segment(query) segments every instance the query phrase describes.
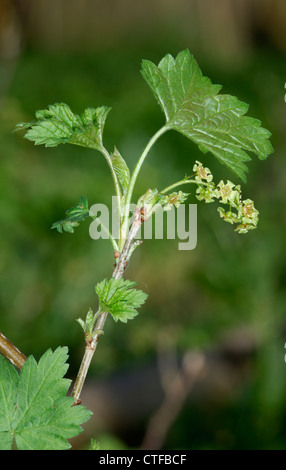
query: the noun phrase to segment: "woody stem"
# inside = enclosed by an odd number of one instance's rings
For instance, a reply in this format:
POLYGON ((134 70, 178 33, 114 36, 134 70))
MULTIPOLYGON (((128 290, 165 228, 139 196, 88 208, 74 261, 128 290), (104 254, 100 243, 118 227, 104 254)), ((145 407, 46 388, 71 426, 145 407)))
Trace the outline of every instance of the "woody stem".
POLYGON ((26 357, 9 339, 5 337, 3 333, 0 332, 0 353, 7 359, 19 370, 21 370, 27 358, 26 357))
MULTIPOLYGON (((99 337, 103 332, 104 325, 108 315, 108 312, 101 312, 98 317, 91 340, 86 341, 86 345, 84 354, 72 392, 72 396, 74 399, 74 406, 81 402, 80 398, 82 390, 89 368, 92 359, 98 343, 99 337)), ((136 209, 133 222, 121 254, 111 276, 117 280, 123 277, 124 272, 128 261, 130 252, 132 248, 136 235, 142 223, 141 215, 139 210, 136 209)))

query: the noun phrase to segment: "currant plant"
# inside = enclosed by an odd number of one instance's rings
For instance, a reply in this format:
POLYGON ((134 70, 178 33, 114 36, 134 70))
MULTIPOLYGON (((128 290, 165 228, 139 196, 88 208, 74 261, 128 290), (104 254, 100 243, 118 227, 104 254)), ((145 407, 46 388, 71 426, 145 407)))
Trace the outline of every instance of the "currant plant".
MULTIPOLYGON (((38 363, 30 356, 25 362, 19 375, 12 365, 2 359, 0 371, 0 446, 11 449, 15 441, 18 448, 64 448, 68 445, 66 439, 80 432, 80 424, 89 418, 90 412, 80 405, 80 396, 91 361, 109 314, 116 321, 126 322, 134 318, 147 297, 145 293, 135 288, 136 283, 123 278, 126 267, 134 250, 143 242, 135 238, 142 224, 151 217, 158 208, 165 210, 178 207, 185 202, 190 194, 177 189, 186 185, 194 185, 196 198, 207 203, 219 202, 218 213, 223 220, 234 225, 237 232, 243 234, 256 228, 259 214, 252 200, 242 198, 241 185, 236 185, 229 180, 215 183, 211 171, 198 161, 189 162, 188 175, 162 189, 150 188, 138 199, 131 224, 128 219, 135 185, 142 166, 149 152, 159 137, 171 129, 179 132, 198 145, 203 153, 210 152, 237 177, 246 182, 247 162, 251 160, 251 153, 263 160, 273 152, 269 131, 263 128, 259 120, 246 116, 249 106, 230 95, 220 93, 221 86, 212 84, 211 80, 203 75, 197 63, 188 50, 183 50, 174 59, 169 53, 161 60, 158 66, 148 60, 143 60, 141 72, 165 115, 165 122, 149 141, 131 173, 125 160, 116 147, 110 153, 103 144, 103 132, 106 119, 110 111, 109 107, 88 108, 80 115, 74 114, 67 104, 57 103, 37 112, 33 122, 18 124, 17 129, 25 129, 25 138, 39 145, 50 147, 68 143, 99 151, 106 160, 113 180, 117 203, 119 234, 115 239, 105 226, 114 252, 115 264, 111 277, 98 283, 95 289, 98 297, 98 307, 95 312, 90 308, 84 320, 78 319, 84 333, 85 351, 71 397, 66 397, 68 380, 62 378, 66 369, 66 348, 60 348, 53 353, 48 350, 38 363)), ((66 212, 65 218, 51 225, 56 231, 73 233, 75 228, 86 219, 95 219, 102 225, 89 208, 88 200, 84 195, 77 204, 66 212)), ((2 348, 1 352, 12 361, 11 357, 2 348)))

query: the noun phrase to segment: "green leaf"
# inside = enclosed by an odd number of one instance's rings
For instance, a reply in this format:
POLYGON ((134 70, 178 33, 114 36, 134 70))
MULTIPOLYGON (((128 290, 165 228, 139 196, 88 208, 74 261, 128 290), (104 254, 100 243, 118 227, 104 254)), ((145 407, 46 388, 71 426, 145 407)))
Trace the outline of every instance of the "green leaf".
POLYGON ((67 347, 59 347, 53 352, 48 349, 37 363, 32 356, 28 358, 19 375, 12 365, 2 356, 0 356, 0 450, 12 450, 14 440, 19 450, 56 450, 67 449, 71 446, 66 440, 79 434, 82 430, 80 425, 88 420, 92 413, 83 406, 73 406, 73 398, 66 396, 71 381, 63 378, 68 368, 67 362, 67 347))
POLYGON ((142 61, 142 74, 154 94, 166 117, 166 129, 173 129, 183 134, 197 144, 203 153, 210 152, 223 164, 227 166, 244 181, 246 181, 247 166, 243 163, 252 159, 247 152, 255 153, 260 159, 264 159, 272 153, 273 149, 269 139, 271 132, 261 127, 261 121, 244 115, 248 110, 248 105, 240 101, 235 97, 225 94, 219 94, 221 86, 212 84, 209 78, 203 76, 198 64, 188 50, 184 50, 174 59, 169 53, 162 59, 158 66, 147 60, 142 61))
POLYGON ((115 146, 113 153, 111 154, 113 167, 116 174, 117 174, 119 182, 122 188, 124 194, 125 194, 128 188, 130 180, 130 171, 125 161, 115 146))
POLYGON ((116 322, 119 320, 125 323, 129 320, 134 318, 138 313, 137 309, 144 303, 148 295, 140 290, 133 289, 136 283, 131 281, 122 279, 116 280, 112 278, 109 280, 105 279, 96 285, 96 293, 98 294, 100 307, 101 311, 105 311, 110 313, 115 321, 116 322))
POLYGON ((61 233, 64 231, 71 233, 74 233, 74 228, 78 226, 81 221, 85 220, 89 216, 89 212, 88 201, 86 197, 81 197, 79 203, 74 207, 66 211, 67 217, 63 220, 55 222, 52 226, 51 229, 55 228, 61 233))
POLYGON ((57 103, 44 110, 40 110, 36 112, 36 120, 29 123, 19 123, 15 129, 28 129, 24 137, 35 142, 35 146, 43 144, 47 147, 54 147, 60 144, 69 143, 99 150, 103 147, 102 139, 103 131, 106 118, 111 108, 104 106, 96 108, 87 108, 81 116, 74 114, 68 105, 61 103, 57 103))
POLYGON ((94 313, 91 308, 90 308, 86 316, 85 321, 80 318, 77 319, 77 321, 83 329, 86 339, 91 339, 96 318, 98 317, 98 316, 97 312, 95 315, 94 313))
POLYGON ((12 439, 11 435, 12 429, 12 425, 11 421, 14 413, 15 404, 17 399, 17 392, 18 374, 14 368, 4 357, 0 355, 0 450, 8 450, 12 448, 12 439))

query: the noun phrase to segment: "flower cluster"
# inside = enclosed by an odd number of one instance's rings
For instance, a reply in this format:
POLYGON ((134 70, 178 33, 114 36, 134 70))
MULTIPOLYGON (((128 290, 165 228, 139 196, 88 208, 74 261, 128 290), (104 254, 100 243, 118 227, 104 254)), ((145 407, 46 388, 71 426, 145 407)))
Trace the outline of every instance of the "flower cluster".
POLYGON ((144 211, 144 220, 146 220, 161 206, 165 211, 170 210, 173 206, 177 208, 186 200, 189 194, 181 191, 170 193, 172 194, 165 194, 161 193, 156 189, 148 189, 146 193, 140 197, 137 203, 137 207, 144 211))
POLYGON ((165 211, 170 210, 173 206, 177 208, 186 201, 186 200, 189 195, 188 193, 185 193, 181 191, 177 191, 179 192, 174 192, 168 195, 166 195, 167 197, 163 204, 161 201, 161 204, 163 208, 165 211))
POLYGON ((232 224, 237 224, 235 231, 242 234, 247 232, 256 228, 258 221, 258 217, 259 213, 255 207, 253 201, 249 199, 242 200, 241 195, 241 188, 239 185, 235 185, 230 181, 225 182, 221 180, 216 186, 213 182, 213 176, 208 168, 206 168, 199 162, 197 160, 192 170, 195 171, 195 180, 198 186, 196 193, 197 200, 204 200, 207 204, 217 200, 223 204, 229 205, 227 210, 221 207, 217 208, 221 218, 232 224))

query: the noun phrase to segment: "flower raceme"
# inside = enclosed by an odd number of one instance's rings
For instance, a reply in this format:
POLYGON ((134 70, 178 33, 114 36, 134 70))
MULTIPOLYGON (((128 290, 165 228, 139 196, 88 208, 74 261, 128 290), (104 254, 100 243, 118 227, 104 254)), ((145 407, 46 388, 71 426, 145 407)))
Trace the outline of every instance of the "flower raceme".
POLYGON ((229 206, 228 211, 221 207, 217 208, 221 218, 232 224, 237 224, 235 231, 241 234, 247 233, 248 231, 256 228, 258 223, 259 217, 258 219, 259 211, 255 208, 253 200, 248 199, 241 201, 241 189, 240 185, 236 185, 230 181, 225 182, 221 180, 216 186, 213 182, 213 176, 210 170, 202 165, 198 160, 197 160, 193 168, 195 172, 195 180, 198 185, 196 192, 196 196, 198 200, 208 203, 214 202, 216 200, 229 206))

